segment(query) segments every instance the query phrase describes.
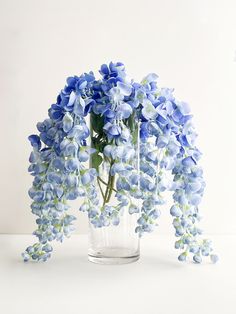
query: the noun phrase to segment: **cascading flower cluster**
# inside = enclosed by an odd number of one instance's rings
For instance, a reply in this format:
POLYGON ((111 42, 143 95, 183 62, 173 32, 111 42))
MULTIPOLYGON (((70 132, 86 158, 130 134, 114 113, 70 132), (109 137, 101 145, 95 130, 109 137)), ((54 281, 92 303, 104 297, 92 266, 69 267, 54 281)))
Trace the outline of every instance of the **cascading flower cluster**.
POLYGON ((53 104, 49 110, 49 118, 37 125, 39 135, 31 135, 29 139, 33 148, 30 158, 29 172, 34 176, 33 185, 28 194, 33 200, 31 207, 33 213, 38 217, 36 221, 38 228, 34 233, 38 239, 37 243, 28 247, 22 255, 25 261, 32 259, 45 261, 50 257, 52 249, 50 242, 54 240, 61 241, 72 233, 74 216, 68 214, 68 201, 82 196, 83 200, 80 210, 87 213, 93 227, 100 228, 111 225, 118 225, 123 211, 127 209, 130 214, 140 213, 135 231, 141 236, 146 232, 151 232, 160 214, 160 207, 164 202, 163 192, 167 190, 173 191, 174 204, 170 210, 177 239, 175 248, 183 250, 178 259, 183 262, 190 253, 196 263, 202 262, 202 256, 210 256, 212 262, 217 262, 218 256, 212 253, 211 242, 200 237, 201 231, 197 224, 200 219, 198 208, 205 186, 202 176, 202 170, 198 164, 201 154, 195 145, 196 134, 192 122, 192 116, 188 104, 175 100, 172 89, 157 87, 157 74, 149 74, 139 84, 127 77, 123 63, 112 63, 108 65, 102 65, 100 71, 102 78, 97 81, 91 71, 80 76, 68 77, 66 85, 57 98, 56 104, 53 104), (107 183, 99 176, 100 165, 105 163, 109 173, 107 183), (134 165, 137 158, 134 146, 134 140, 140 147, 138 171, 134 165), (112 194, 115 194, 118 204, 113 206, 109 204, 112 194), (87 127, 85 118, 89 113, 91 118, 91 129, 87 127), (99 197, 100 191, 102 196, 102 203, 99 197), (173 180, 169 180, 168 171, 173 180), (90 166, 86 165, 90 158, 90 166), (100 187, 105 185, 105 191, 100 187))

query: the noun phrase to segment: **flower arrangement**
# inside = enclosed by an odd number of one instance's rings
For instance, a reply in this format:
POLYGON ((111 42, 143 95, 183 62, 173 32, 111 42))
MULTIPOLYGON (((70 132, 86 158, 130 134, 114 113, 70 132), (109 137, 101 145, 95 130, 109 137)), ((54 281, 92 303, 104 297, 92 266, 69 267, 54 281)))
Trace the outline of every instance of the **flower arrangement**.
POLYGON ((32 213, 37 216, 36 222, 38 227, 34 234, 38 238, 38 242, 28 247, 22 255, 25 260, 47 261, 53 249, 50 243, 54 240, 61 241, 73 232, 73 222, 76 218, 68 213, 69 208, 68 201, 82 197, 83 201, 80 210, 87 213, 92 225, 96 228, 102 228, 112 225, 119 225, 120 217, 125 207, 131 214, 140 213, 135 231, 141 237, 144 233, 152 231, 160 214, 160 207, 164 202, 163 192, 167 190, 172 191, 174 204, 170 209, 176 236, 175 248, 183 250, 177 259, 184 261, 191 255, 194 262, 201 263, 203 256, 209 256, 214 264, 219 258, 212 252, 211 241, 200 237, 202 232, 198 225, 200 218, 198 208, 205 186, 202 169, 198 164, 201 154, 195 144, 196 134, 192 121, 192 114, 187 103, 179 101, 174 98, 172 89, 157 87, 157 74, 149 74, 140 83, 136 83, 127 76, 124 65, 120 62, 112 63, 100 67, 101 79, 96 79, 93 72, 85 73, 80 76, 69 77, 65 86, 58 96, 55 104, 50 107, 47 119, 37 124, 37 128, 40 134, 28 136, 34 151, 31 151, 29 171, 34 177, 33 184, 29 191, 29 195, 33 201, 31 205, 32 213), (103 161, 108 165, 109 177, 106 183, 99 175, 98 170, 103 161), (135 155, 134 142, 138 142, 140 154, 138 172, 133 165, 135 155), (108 205, 113 194, 119 203, 115 206, 108 205), (90 130, 87 125, 86 117, 89 113, 91 118, 90 130), (102 206, 100 206, 99 191, 102 198, 102 206), (90 166, 87 165, 90 158, 90 166), (138 204, 132 200, 138 200, 138 204))

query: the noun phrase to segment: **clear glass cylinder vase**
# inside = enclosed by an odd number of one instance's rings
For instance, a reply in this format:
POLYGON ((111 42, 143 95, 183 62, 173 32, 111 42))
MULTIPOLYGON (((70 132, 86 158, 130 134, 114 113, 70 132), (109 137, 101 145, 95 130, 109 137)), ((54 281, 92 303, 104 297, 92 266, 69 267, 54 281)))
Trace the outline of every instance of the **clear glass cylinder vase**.
MULTIPOLYGON (((140 213, 137 199, 130 197, 129 192, 118 188, 117 181, 126 182, 126 178, 131 174, 124 170, 122 178, 116 173, 112 173, 112 168, 117 161, 116 157, 107 158, 107 154, 103 152, 104 146, 111 145, 115 150, 119 145, 119 151, 126 148, 125 144, 121 146, 117 141, 107 142, 100 149, 97 144, 100 139, 99 135, 102 131, 98 129, 98 125, 103 126, 102 119, 92 114, 90 119, 91 133, 91 139, 92 145, 97 151, 90 159, 90 168, 96 168, 98 175, 96 182, 96 188, 99 195, 99 203, 96 208, 102 216, 104 211, 111 210, 109 221, 105 225, 101 226, 94 225, 90 219, 89 226, 89 238, 88 259, 92 262, 102 264, 119 264, 130 263, 138 260, 140 255, 140 244, 139 237, 135 230, 140 213), (130 201, 120 208, 120 200, 118 194, 122 197, 123 193, 130 201)), ((133 155, 131 159, 125 161, 123 166, 131 166, 133 172, 138 174, 139 168, 139 126, 138 122, 134 117, 130 117, 130 120, 126 123, 121 125, 121 129, 128 129, 132 138, 131 142, 133 155)), ((136 187, 131 186, 132 191, 139 189, 139 185, 136 181, 136 187)), ((117 162, 122 168, 122 159, 117 162)))

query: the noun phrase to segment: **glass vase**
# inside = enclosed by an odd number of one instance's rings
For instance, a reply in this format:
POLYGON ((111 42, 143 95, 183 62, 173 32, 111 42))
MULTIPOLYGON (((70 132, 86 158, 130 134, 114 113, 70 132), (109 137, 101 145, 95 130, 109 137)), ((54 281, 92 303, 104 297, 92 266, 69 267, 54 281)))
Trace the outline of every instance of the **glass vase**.
MULTIPOLYGON (((130 263, 138 260, 140 255, 140 244, 139 237, 135 230, 140 213, 138 212, 130 213, 130 203, 123 207, 119 210, 118 214, 113 217, 108 225, 100 227, 95 226, 90 220, 89 225, 89 242, 88 257, 89 261, 100 264, 121 264, 130 263)), ((96 168, 98 175, 96 179, 96 187, 99 194, 99 203, 97 209, 101 214, 104 208, 116 208, 120 202, 117 199, 117 181, 119 176, 117 174, 111 175, 111 167, 113 162, 111 159, 107 160, 102 151, 100 150, 100 156, 102 156, 102 161, 97 162, 97 158, 90 157, 90 168, 96 168)), ((132 143, 135 154, 129 163, 138 173, 139 169, 139 125, 137 120, 133 116, 127 125, 132 137, 132 143)), ((91 146, 97 149, 96 140, 100 131, 97 129, 98 125, 102 126, 103 124, 96 115, 91 115, 90 121, 91 131, 91 146)), ((132 198, 132 204, 138 207, 137 198, 136 200, 132 198)))

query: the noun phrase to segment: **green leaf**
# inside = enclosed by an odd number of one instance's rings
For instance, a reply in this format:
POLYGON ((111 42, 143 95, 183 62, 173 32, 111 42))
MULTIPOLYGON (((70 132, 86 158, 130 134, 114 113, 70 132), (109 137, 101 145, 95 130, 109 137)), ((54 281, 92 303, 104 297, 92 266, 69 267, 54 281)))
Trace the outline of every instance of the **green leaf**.
POLYGON ((99 168, 99 167, 103 161, 103 159, 101 155, 100 156, 98 152, 97 152, 91 155, 91 164, 92 168, 95 168, 98 172, 99 168))
POLYGON ((106 137, 105 139, 100 137, 92 137, 92 147, 94 148, 99 152, 103 153, 103 150, 104 148, 107 144, 106 137))
POLYGON ((94 114, 92 111, 90 114, 90 122, 93 132, 94 130, 97 134, 101 135, 103 134, 104 118, 103 116, 94 114))

